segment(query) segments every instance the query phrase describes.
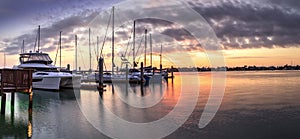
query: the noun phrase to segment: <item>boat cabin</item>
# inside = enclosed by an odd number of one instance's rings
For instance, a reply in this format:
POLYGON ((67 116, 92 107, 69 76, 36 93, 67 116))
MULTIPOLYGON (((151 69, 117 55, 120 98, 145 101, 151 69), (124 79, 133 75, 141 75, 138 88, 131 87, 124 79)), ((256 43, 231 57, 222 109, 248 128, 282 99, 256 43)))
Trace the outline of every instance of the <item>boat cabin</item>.
POLYGON ((40 53, 36 52, 38 53, 24 53, 20 54, 20 58, 19 59, 21 64, 30 63, 34 63, 43 64, 47 65, 52 63, 53 62, 47 53, 40 53))

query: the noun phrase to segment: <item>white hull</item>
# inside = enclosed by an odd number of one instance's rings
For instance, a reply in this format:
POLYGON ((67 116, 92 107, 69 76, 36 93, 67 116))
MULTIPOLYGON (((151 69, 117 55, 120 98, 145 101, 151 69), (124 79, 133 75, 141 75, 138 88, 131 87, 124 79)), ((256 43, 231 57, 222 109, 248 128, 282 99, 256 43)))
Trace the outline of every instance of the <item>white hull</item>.
POLYGON ((33 75, 33 88, 40 89, 59 90, 63 88, 80 88, 81 86, 81 76, 77 75, 73 75, 69 73, 55 72, 35 72, 33 75))
POLYGON ((58 77, 44 77, 40 79, 40 78, 37 79, 33 78, 33 82, 32 85, 33 85, 32 87, 36 89, 43 89, 58 90, 60 89, 60 79, 62 78, 58 77), (37 80, 39 81, 36 81, 37 80))

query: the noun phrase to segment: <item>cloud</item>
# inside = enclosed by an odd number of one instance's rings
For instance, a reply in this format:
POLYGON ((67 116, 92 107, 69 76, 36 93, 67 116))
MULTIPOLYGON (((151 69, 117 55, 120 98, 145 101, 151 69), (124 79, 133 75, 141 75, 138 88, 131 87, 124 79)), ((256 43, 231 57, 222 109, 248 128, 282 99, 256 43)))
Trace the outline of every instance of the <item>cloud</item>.
MULTIPOLYGON (((225 49, 241 49, 266 47, 267 48, 299 46, 300 42, 300 4, 298 0, 288 0, 284 1, 276 0, 264 0, 260 1, 256 0, 245 1, 235 0, 217 0, 213 1, 199 0, 199 1, 189 1, 190 6, 204 17, 214 29, 221 43, 225 49)), ((96 18, 103 9, 99 8, 99 2, 92 1, 90 2, 75 2, 64 9, 75 10, 69 14, 61 15, 57 15, 51 14, 50 7, 40 11, 41 15, 33 16, 34 20, 39 21, 45 14, 52 22, 41 27, 41 38, 42 50, 50 52, 56 50, 59 35, 59 31, 63 31, 63 42, 67 49, 71 49, 75 34, 80 34, 80 45, 84 47, 88 46, 88 27, 92 27, 92 37, 94 42, 96 36, 101 35, 100 40, 102 41, 108 20, 109 16, 102 18, 107 20, 98 21, 96 18), (84 7, 80 10, 76 11, 79 7, 84 7), (77 29, 82 27, 86 29, 77 29), (88 7, 94 7, 89 9, 88 7)), ((174 39, 166 39, 166 37, 161 38, 153 36, 157 43, 179 43, 177 46, 184 48, 189 51, 198 50, 202 50, 201 46, 190 33, 186 29, 177 26, 173 23, 165 20, 159 19, 144 18, 136 20, 137 24, 136 31, 138 40, 135 43, 139 43, 146 27, 150 33, 160 33, 174 39), (184 42, 185 44, 179 44, 184 42)), ((5 51, 9 54, 17 54, 22 44, 22 40, 25 40, 25 49, 33 49, 36 39, 36 29, 32 31, 12 38, 2 38, 1 46, 6 45, 5 51)), ((116 29, 117 42, 127 42, 132 30, 132 23, 128 23, 116 29)), ((2 11, 13 13, 17 9, 23 6, 16 6, 2 2, 2 6, 0 6, 0 17, 4 15, 2 11)), ((32 9, 35 9, 42 5, 52 7, 56 5, 50 1, 45 1, 38 4, 33 4, 32 9)), ((166 15, 172 9, 162 9, 166 15)), ((55 13, 64 10, 61 8, 54 9, 55 13)), ((110 41, 110 32, 109 30, 107 41, 110 41)), ((188 19, 188 17, 182 17, 182 20, 188 19)), ((197 19, 191 19, 193 23, 197 19)), ((34 0, 31 1, 27 3, 34 3, 34 0)), ((165 49, 172 51, 175 49, 165 49)), ((66 3, 66 0, 60 3, 66 3)), ((103 2, 107 5, 109 3, 103 2)), ((125 14, 130 14, 130 12, 125 14)))
POLYGON ((242 48, 248 48, 265 47, 269 48, 280 47, 284 47, 299 46, 300 42, 300 23, 300 2, 296 0, 289 0, 283 1, 277 0, 273 1, 265 0, 256 0, 246 1, 232 0, 228 0, 220 1, 218 0, 205 3, 200 1, 190 3, 196 11, 200 13, 210 24, 213 28, 220 39, 225 48, 229 49, 242 48), (223 41, 225 40, 232 40, 230 41, 223 41), (248 40, 250 41, 243 41, 248 40))
MULTIPOLYGON (((42 51, 51 52, 57 49, 57 44, 59 41, 59 32, 62 31, 62 45, 63 43, 65 49, 70 48, 69 44, 73 42, 74 40, 74 36, 77 32, 76 33, 76 28, 85 27, 87 26, 88 22, 90 22, 97 14, 98 16, 98 12, 94 12, 85 17, 83 16, 72 16, 59 21, 55 22, 50 26, 46 27, 41 27, 41 38, 40 42, 42 51)), ((37 50, 37 29, 34 30, 30 32, 13 38, 7 38, 2 40, 6 43, 6 47, 5 50, 7 53, 12 55, 21 53, 19 52, 21 51, 15 51, 21 49, 23 39, 25 42, 25 50, 29 51, 30 50, 34 50, 34 46, 36 46, 35 50, 37 50)), ((79 31, 78 33, 87 33, 87 31, 79 31)))

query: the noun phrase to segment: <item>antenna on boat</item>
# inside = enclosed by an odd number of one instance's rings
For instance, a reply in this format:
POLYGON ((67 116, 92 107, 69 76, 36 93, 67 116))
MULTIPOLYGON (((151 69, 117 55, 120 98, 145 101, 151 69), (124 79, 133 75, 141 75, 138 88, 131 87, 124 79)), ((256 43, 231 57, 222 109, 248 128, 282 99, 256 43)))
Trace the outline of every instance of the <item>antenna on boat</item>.
POLYGON ((114 73, 114 5, 112 8, 112 76, 114 73))
POLYGON ((25 45, 24 47, 25 41, 23 40, 21 49, 21 53, 24 53, 24 49, 25 45))
POLYGON ((147 29, 145 29, 145 42, 144 55, 144 66, 146 67, 147 66, 146 63, 146 55, 147 41, 147 29))

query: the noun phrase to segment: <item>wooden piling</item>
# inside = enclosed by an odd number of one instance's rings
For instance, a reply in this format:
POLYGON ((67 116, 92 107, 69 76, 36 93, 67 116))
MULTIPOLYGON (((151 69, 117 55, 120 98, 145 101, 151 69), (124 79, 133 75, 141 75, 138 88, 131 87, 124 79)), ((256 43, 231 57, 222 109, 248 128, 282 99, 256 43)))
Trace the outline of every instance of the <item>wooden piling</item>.
POLYGON ((98 88, 98 89, 101 97, 103 95, 103 91, 105 91, 104 87, 105 88, 106 87, 103 83, 103 66, 104 60, 101 56, 98 61, 98 66, 99 70, 98 75, 99 75, 98 79, 99 77, 98 88))
POLYGON ((128 64, 126 64, 126 83, 125 81, 126 87, 126 94, 128 91, 128 86, 129 82, 128 75, 129 73, 128 68, 128 64))
POLYGON ((2 93, 1 104, 1 115, 5 115, 6 99, 6 94, 4 93, 2 93))
POLYGON ((174 72, 173 74, 174 70, 172 65, 171 67, 171 76, 172 84, 173 84, 174 72))
POLYGON ((13 112, 15 100, 15 92, 12 92, 11 95, 11 109, 13 112))
POLYGON ((141 62, 141 86, 140 84, 141 90, 141 96, 144 96, 144 88, 143 83, 144 73, 143 62, 141 62))
POLYGON ((143 66, 143 62, 141 62, 141 67, 140 71, 141 69, 140 73, 141 71, 140 77, 141 75, 141 84, 143 82, 144 70, 143 66))

